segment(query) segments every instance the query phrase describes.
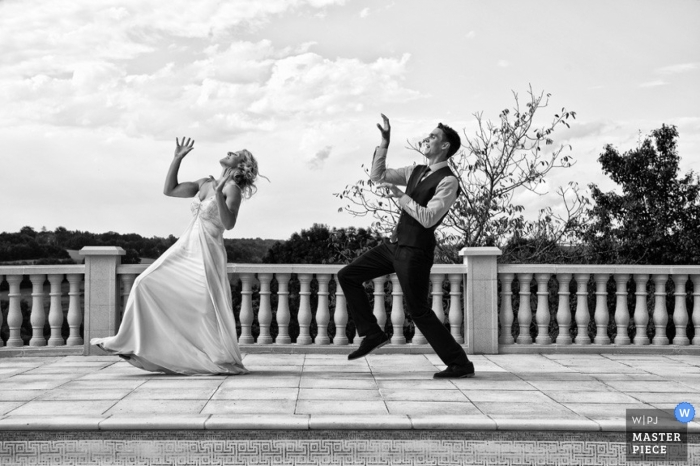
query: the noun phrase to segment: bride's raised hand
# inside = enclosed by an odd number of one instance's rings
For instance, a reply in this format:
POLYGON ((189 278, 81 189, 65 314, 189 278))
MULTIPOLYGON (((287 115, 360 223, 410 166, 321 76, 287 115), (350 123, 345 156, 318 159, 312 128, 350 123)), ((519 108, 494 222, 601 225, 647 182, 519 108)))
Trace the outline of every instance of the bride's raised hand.
POLYGON ((221 193, 223 192, 223 189, 227 181, 231 179, 234 173, 233 169, 227 168, 219 180, 214 179, 214 177, 210 175, 210 179, 216 183, 215 188, 216 192, 221 193))
POLYGON ((174 155, 175 158, 179 158, 181 159, 185 157, 192 149, 193 151, 193 146, 195 141, 192 139, 183 137, 181 143, 176 137, 176 147, 174 155))

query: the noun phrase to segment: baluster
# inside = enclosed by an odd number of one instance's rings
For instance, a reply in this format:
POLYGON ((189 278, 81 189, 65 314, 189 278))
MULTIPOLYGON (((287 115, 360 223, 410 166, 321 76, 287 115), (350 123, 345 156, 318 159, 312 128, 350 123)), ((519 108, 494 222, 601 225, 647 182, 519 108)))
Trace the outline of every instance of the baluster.
POLYGON ((336 328, 335 335, 333 339, 333 345, 347 345, 349 342, 346 333, 346 328, 348 320, 346 301, 343 291, 336 273, 335 278, 336 287, 335 298, 334 323, 336 328))
POLYGON ((67 345, 72 346, 78 346, 83 345, 84 341, 80 334, 80 329, 83 319, 82 310, 80 300, 80 285, 83 279, 83 274, 68 274, 67 279, 69 283, 69 307, 67 319, 70 331, 69 332, 69 337, 67 341, 67 345))
POLYGON ((350 344, 354 346, 355 346, 359 345, 364 338, 363 336, 360 336, 356 328, 355 330, 352 343, 350 344))
POLYGON ((457 343, 464 344, 464 339, 461 332, 463 319, 461 285, 463 278, 463 274, 448 274, 448 279, 450 283, 450 303, 448 316, 450 324, 451 333, 457 343))
POLYGON ((414 322, 414 334, 410 343, 413 345, 424 344, 428 343, 425 337, 420 330, 417 325, 416 326, 414 322))
POLYGON ((655 327, 655 334, 652 340, 652 345, 668 345, 669 341, 666 335, 666 326, 668 322, 668 316, 666 304, 666 283, 669 277, 665 274, 654 274, 653 279, 655 286, 654 296, 655 294, 654 308, 652 312, 652 317, 655 327))
POLYGON ((445 313, 443 307, 443 284, 445 276, 444 274, 431 274, 430 278, 432 285, 432 309, 441 323, 444 323, 445 319, 445 313))
POLYGON ((298 275, 300 286, 300 302, 298 316, 298 320, 300 333, 297 339, 297 345, 308 345, 312 343, 312 339, 310 335, 310 324, 312 319, 312 315, 310 305, 310 285, 312 278, 312 274, 306 273, 298 275))
POLYGON ((538 332, 535 341, 535 343, 543 345, 551 344, 551 338, 549 334, 550 313, 548 299, 548 286, 550 278, 550 273, 539 273, 534 275, 537 282, 537 307, 535 316, 538 328, 538 332))
POLYGON ((9 307, 7 321, 9 329, 9 337, 6 343, 7 346, 12 347, 19 347, 24 345, 23 341, 21 338, 20 331, 23 319, 20 305, 21 297, 20 284, 23 278, 23 275, 8 275, 6 279, 9 285, 9 291, 8 295, 9 299, 9 307))
POLYGON ((291 277, 291 273, 277 273, 276 278, 278 285, 278 304, 276 314, 276 319, 278 326, 278 334, 275 340, 275 344, 291 344, 291 339, 289 332, 290 313, 289 306, 289 294, 288 285, 291 277))
POLYGON ((64 314, 61 304, 61 285, 63 281, 63 274, 50 274, 48 278, 51 286, 50 291, 49 323, 51 328, 51 334, 48 342, 48 346, 61 346, 65 345, 61 332, 64 318, 64 314))
POLYGON ((403 294, 397 275, 393 274, 391 275, 392 289, 392 302, 391 319, 393 330, 393 334, 391 340, 391 344, 405 344, 406 341, 403 330, 405 319, 403 301, 403 294))
POLYGON ((575 338, 574 343, 578 345, 587 345, 591 343, 588 333, 588 326, 590 319, 590 314, 587 301, 588 293, 588 281, 591 275, 587 274, 573 274, 577 284, 577 303, 575 317, 577 328, 577 334, 575 338))
POLYGON ((687 308, 686 307, 686 284, 688 280, 688 275, 684 274, 679 275, 674 275, 673 279, 675 286, 674 297, 675 295, 675 302, 673 320, 676 329, 676 333, 672 343, 675 345, 680 345, 684 346, 690 343, 686 333, 688 321, 689 321, 687 308))
POLYGON ((384 331, 387 317, 385 303, 385 294, 384 285, 388 277, 389 276, 381 276, 373 279, 373 313, 377 321, 378 326, 384 331))
POLYGON ((570 333, 571 322, 570 295, 569 286, 572 278, 572 274, 566 273, 561 273, 556 275, 559 284, 558 297, 557 324, 558 322, 559 330, 556 340, 556 344, 571 345, 572 341, 570 333))
POLYGON ((515 341, 512 335, 512 332, 514 317, 512 305, 512 282, 514 278, 514 274, 510 273, 503 273, 499 275, 501 280, 501 302, 499 316, 499 320, 501 328, 501 334, 499 338, 499 344, 513 344, 515 341))
POLYGON ((272 319, 271 304, 270 298, 271 292, 270 285, 273 277, 273 273, 258 273, 258 280, 260 284, 260 302, 258 316, 259 326, 260 332, 257 341, 258 344, 271 344, 273 341, 270 331, 270 327, 272 319))
POLYGON ((596 307, 594 312, 594 316, 596 327, 596 333, 594 339, 594 343, 604 345, 610 344, 610 339, 608 335, 609 312, 607 302, 607 283, 610 277, 610 274, 598 273, 593 275, 596 283, 596 307))
POLYGON ((314 342, 318 345, 326 345, 330 344, 330 339, 328 335, 328 324, 330 320, 329 302, 328 298, 329 294, 329 283, 331 278, 331 274, 317 274, 316 276, 319 288, 318 293, 318 300, 316 316, 317 328, 317 336, 314 342))
POLYGON ((122 317, 125 310, 126 310, 126 306, 128 301, 128 298, 134 282, 137 275, 135 274, 121 274, 122 292, 121 296, 122 310, 122 317))
POLYGON ((532 273, 519 273, 518 276, 520 287, 519 293, 520 297, 520 301, 518 311, 519 334, 517 340, 517 344, 532 344, 532 338, 530 334, 530 326, 532 318, 532 315, 530 303, 530 285, 532 278, 532 273))
MULTIPOLYGON (((442 287, 444 279, 444 274, 430 274, 431 291, 432 299, 432 310, 440 322, 444 322, 444 312, 442 304, 443 291, 442 287)), ((427 340, 418 327, 416 325, 414 335, 412 339, 412 344, 427 344, 427 340)))
POLYGON ((694 336, 692 343, 695 346, 700 346, 700 275, 691 275, 690 278, 693 284, 693 308, 692 319, 695 331, 694 336))
MULTIPOLYGON (((0 286, 3 282, 4 280, 4 275, 1 275, 0 273, 0 286)), ((1 338, 0 341, 0 347, 4 346, 4 343, 1 338)), ((2 316, 0 313, 0 326, 2 323, 2 316)))
POLYGON ((239 342, 242 344, 250 344, 254 343, 254 338, 252 334, 252 325, 254 316, 252 306, 252 285, 254 278, 254 273, 240 273, 241 287, 241 307, 240 311, 241 333, 239 337, 239 342))
POLYGON ((46 318, 44 306, 44 298, 45 294, 43 288, 46 278, 46 274, 33 274, 29 276, 32 283, 32 304, 30 321, 32 326, 32 336, 29 342, 30 346, 46 346, 46 340, 43 334, 44 326, 46 318))
POLYGON ((635 274, 634 278, 636 285, 636 290, 635 294, 636 298, 636 303, 634 315, 635 331, 635 335, 633 341, 634 345, 649 345, 649 339, 647 333, 647 327, 649 318, 647 304, 647 294, 646 285, 649 278, 649 274, 635 274))
POLYGON ((615 274, 614 276, 616 284, 616 303, 614 316, 617 329, 616 335, 614 341, 615 345, 630 345, 630 339, 628 335, 628 326, 630 321, 628 305, 628 299, 627 286, 630 276, 629 274, 615 274))

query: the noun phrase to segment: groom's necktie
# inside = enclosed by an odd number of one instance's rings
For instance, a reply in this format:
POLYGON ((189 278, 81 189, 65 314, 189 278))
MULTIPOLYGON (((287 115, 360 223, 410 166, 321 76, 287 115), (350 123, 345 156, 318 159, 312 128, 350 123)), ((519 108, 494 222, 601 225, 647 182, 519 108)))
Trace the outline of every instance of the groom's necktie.
POLYGON ((422 171, 421 175, 419 179, 419 183, 421 182, 430 175, 431 171, 430 167, 429 166, 425 166, 422 171))
MULTIPOLYGON (((419 175, 417 184, 423 181, 431 172, 430 167, 426 165, 421 169, 421 173, 419 175)), ((391 243, 396 243, 398 240, 398 236, 397 231, 398 225, 396 225, 392 233, 390 240, 391 243)))

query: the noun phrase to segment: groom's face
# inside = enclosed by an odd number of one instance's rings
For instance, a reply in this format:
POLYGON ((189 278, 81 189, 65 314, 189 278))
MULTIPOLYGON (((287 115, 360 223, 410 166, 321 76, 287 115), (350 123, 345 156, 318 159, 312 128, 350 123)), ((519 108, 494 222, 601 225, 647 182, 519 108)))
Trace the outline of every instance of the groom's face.
POLYGON ((445 148, 446 141, 444 139, 444 135, 443 131, 439 128, 435 128, 428 136, 421 141, 420 149, 422 154, 426 157, 430 158, 431 156, 435 156, 440 154, 445 148))

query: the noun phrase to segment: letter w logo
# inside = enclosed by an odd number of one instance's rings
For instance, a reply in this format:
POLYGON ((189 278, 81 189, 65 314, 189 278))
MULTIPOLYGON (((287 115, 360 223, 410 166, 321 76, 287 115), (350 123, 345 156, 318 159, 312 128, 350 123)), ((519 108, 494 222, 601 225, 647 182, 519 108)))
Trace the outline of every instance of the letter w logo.
POLYGON ((679 411, 682 417, 686 418, 690 416, 690 409, 680 409, 679 411))

